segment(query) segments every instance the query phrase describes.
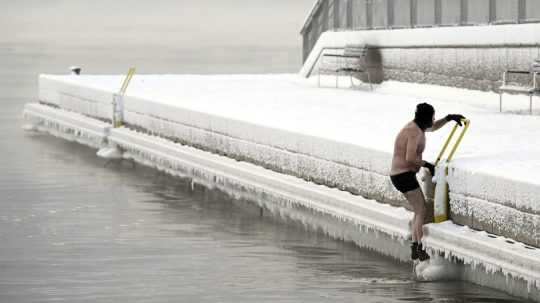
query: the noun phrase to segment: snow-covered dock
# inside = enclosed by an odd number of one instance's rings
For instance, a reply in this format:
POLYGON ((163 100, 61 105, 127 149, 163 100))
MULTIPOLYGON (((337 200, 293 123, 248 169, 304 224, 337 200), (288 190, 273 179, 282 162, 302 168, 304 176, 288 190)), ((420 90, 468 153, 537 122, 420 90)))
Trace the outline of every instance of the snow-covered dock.
MULTIPOLYGON (((222 189, 235 196, 248 198, 281 215, 304 221, 335 236, 347 239, 401 260, 407 260, 408 222, 411 216, 408 211, 371 200, 399 204, 404 201, 392 187, 387 177, 395 133, 412 117, 415 104, 422 100, 433 103, 439 117, 449 113, 462 113, 473 122, 451 166, 449 180, 452 213, 462 224, 507 237, 493 236, 449 223, 428 225, 426 242, 431 249, 466 264, 462 269, 463 278, 540 301, 540 252, 539 248, 540 206, 540 148, 534 139, 540 124, 540 117, 518 114, 528 111, 528 98, 508 97, 507 113, 498 113, 498 95, 456 89, 392 82, 381 85, 374 92, 317 88, 316 81, 299 79, 296 75, 171 76, 135 76, 125 98, 124 118, 128 128, 112 129, 102 121, 111 119, 112 96, 122 82, 120 76, 40 76, 39 100, 46 105, 28 104, 24 114, 36 128, 95 147, 118 146, 128 158, 222 189), (351 195, 348 191, 365 196, 351 195)), ((448 128, 429 135, 425 158, 433 160, 448 132, 448 128)))

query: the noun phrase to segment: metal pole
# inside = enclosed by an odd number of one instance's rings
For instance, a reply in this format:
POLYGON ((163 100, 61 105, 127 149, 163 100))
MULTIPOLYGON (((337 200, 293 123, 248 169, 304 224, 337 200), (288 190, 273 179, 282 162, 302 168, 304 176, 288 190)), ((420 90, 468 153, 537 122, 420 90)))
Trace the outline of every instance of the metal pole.
POLYGON ((388 0, 386 1, 387 7, 387 22, 386 27, 391 29, 394 24, 394 9, 395 1, 393 0, 388 0))
POLYGON ((352 0, 345 0, 347 5, 346 20, 346 28, 348 29, 352 29, 352 0))
POLYGON ((454 144, 453 148, 450 153, 446 161, 449 162, 450 162, 454 155, 464 136, 470 125, 470 120, 466 119, 464 120, 462 120, 462 121, 464 125, 463 129, 454 144))
POLYGON ((468 0, 461 0, 460 7, 460 25, 464 25, 467 24, 468 20, 468 0))
POLYGON ((457 129, 458 125, 457 122, 452 129, 440 152, 439 155, 438 155, 434 165, 437 166, 441 159, 453 136, 457 129))
POLYGON ((490 24, 495 22, 496 20, 496 0, 490 0, 489 3, 489 22, 490 24))
POLYGON ((526 0, 519 0, 518 5, 518 18, 517 23, 520 23, 526 21, 527 17, 526 11, 527 13, 526 6, 526 0))
POLYGON ((409 0, 411 1, 410 6, 410 27, 413 28, 417 25, 417 0, 409 0))
POLYGON ((435 24, 433 25, 441 25, 442 23, 442 5, 441 0, 435 0, 435 9, 434 13, 435 15, 434 22, 435 24))
POLYGON ((371 4, 371 0, 365 0, 363 6, 361 6, 361 9, 365 10, 363 12, 365 15, 365 28, 368 29, 372 28, 372 23, 371 4))

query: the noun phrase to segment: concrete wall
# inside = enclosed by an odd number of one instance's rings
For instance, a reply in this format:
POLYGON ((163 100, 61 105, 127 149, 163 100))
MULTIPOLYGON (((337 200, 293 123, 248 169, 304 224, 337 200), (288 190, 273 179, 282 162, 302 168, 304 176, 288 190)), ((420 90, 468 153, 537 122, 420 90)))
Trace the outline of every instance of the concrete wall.
MULTIPOLYGON (((503 72, 510 69, 528 71, 532 62, 540 57, 540 48, 536 46, 492 47, 425 47, 389 48, 379 48, 373 47, 368 50, 365 63, 372 82, 377 83, 390 80, 414 83, 430 84, 486 91, 498 92, 501 85, 503 72)), ((507 79, 520 85, 530 85, 532 78, 527 75, 513 74, 507 79)), ((367 74, 361 73, 354 76, 367 83, 367 74)))
MULTIPOLYGON (((497 91, 501 84, 503 71, 510 69, 528 70, 532 61, 540 57, 540 48, 536 46, 508 47, 441 47, 427 48, 423 47, 401 48, 387 48, 377 49, 380 53, 382 80, 393 80, 417 83, 424 83, 486 91, 497 91)), ((510 80, 525 85, 532 80, 529 76, 514 76, 510 80)))

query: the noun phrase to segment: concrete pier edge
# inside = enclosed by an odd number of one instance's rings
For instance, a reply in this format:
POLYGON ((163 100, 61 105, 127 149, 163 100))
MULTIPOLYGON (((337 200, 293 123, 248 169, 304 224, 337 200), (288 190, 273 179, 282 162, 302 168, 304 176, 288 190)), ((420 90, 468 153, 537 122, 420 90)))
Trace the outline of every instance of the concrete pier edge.
MULTIPOLYGON (((407 260, 408 221, 411 215, 403 209, 398 209, 343 192, 259 167, 181 145, 172 141, 123 128, 111 130, 107 123, 75 113, 39 104, 27 104, 23 115, 41 131, 96 148, 114 144, 124 149, 126 157, 175 175, 188 176, 206 186, 219 188, 238 198, 246 198, 276 212, 297 220, 307 220, 314 227, 325 228, 328 234, 337 238, 353 241, 359 245, 375 250, 402 261, 407 260)), ((531 249, 519 243, 499 237, 486 241, 487 234, 461 227, 432 224, 426 227, 426 245, 432 250, 464 264, 462 279, 502 290, 514 295, 540 302, 540 253, 538 249, 531 249), (478 237, 483 237, 479 244, 478 237)))

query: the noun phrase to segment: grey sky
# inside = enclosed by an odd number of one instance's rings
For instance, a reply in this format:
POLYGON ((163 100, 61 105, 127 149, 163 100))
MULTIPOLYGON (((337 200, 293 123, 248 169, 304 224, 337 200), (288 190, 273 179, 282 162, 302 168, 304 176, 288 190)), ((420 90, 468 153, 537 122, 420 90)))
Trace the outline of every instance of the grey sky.
POLYGON ((127 43, 134 38, 143 39, 153 44, 165 44, 173 41, 195 46, 214 45, 233 45, 284 46, 300 45, 301 40, 299 34, 302 22, 315 0, 157 0, 151 1, 129 0, 19 0, 17 1, 0 1, 0 24, 3 29, 0 41, 25 41, 46 35, 51 43, 73 39, 98 43, 114 38, 127 43))

